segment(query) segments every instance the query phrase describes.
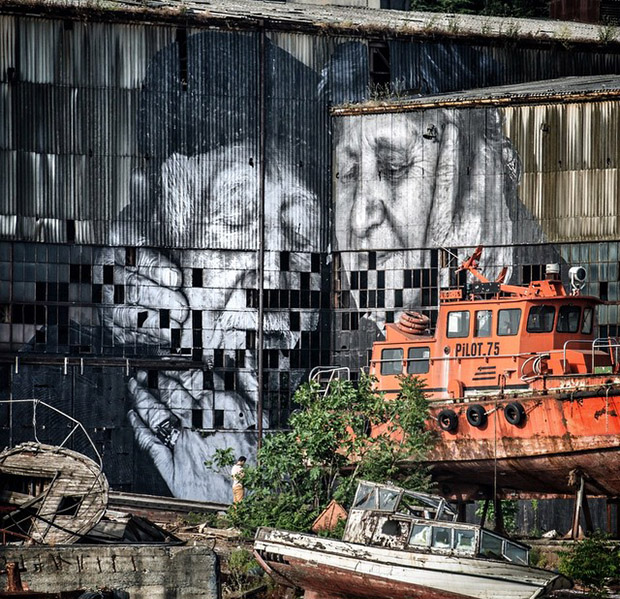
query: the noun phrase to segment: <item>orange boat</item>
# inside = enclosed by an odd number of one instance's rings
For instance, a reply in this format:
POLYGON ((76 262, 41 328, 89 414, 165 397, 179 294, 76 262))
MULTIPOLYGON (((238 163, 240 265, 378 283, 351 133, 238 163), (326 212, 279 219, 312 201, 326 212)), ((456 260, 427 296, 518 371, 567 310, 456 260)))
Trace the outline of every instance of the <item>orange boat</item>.
POLYGON ((370 373, 378 378, 377 388, 389 396, 398 392, 400 375, 417 375, 425 381, 435 427, 441 436, 429 458, 435 480, 442 482, 442 491, 447 495, 472 497, 481 490, 511 491, 559 494, 574 493, 576 480, 581 482, 583 493, 620 497, 620 347, 616 339, 595 338, 595 311, 600 299, 579 295, 587 274, 582 267, 570 268, 571 292, 567 292, 559 279, 559 265, 548 265, 545 280, 531 282, 527 287, 504 284, 505 269, 499 279, 491 283, 477 269, 482 248, 478 248, 459 268, 472 274, 476 281, 466 289, 442 291, 436 331, 430 332, 428 316, 407 312, 398 323, 386 325, 386 340, 373 345, 370 373))

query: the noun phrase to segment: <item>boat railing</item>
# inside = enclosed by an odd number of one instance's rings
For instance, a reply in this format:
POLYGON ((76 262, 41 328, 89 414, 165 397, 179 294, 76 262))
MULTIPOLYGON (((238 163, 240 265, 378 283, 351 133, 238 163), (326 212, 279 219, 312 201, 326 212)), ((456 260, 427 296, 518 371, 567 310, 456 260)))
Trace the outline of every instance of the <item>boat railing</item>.
POLYGON ((317 366, 310 371, 309 380, 318 383, 323 394, 327 394, 331 383, 336 380, 344 380, 348 381, 351 380, 351 373, 349 367, 331 367, 317 366))
POLYGON ((608 352, 612 362, 612 368, 616 368, 618 364, 618 349, 620 346, 617 339, 612 337, 604 337, 600 338, 596 338, 592 343, 592 371, 595 372, 595 366, 596 352, 597 348, 603 349, 608 352))

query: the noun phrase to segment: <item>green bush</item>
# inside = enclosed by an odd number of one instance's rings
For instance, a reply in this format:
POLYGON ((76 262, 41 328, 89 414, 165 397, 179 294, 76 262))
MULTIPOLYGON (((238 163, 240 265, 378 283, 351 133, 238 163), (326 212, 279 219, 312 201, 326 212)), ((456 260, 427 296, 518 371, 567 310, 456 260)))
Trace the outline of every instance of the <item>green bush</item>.
POLYGON ((597 597, 606 597, 605 586, 608 582, 620 576, 620 547, 610 543, 604 535, 598 534, 577 542, 567 550, 560 552, 560 559, 559 568, 560 572, 586 587, 597 597))
POLYGON ((374 389, 374 379, 364 375, 356 385, 349 381, 334 381, 326 394, 315 384, 305 384, 295 393, 294 402, 301 407, 289 418, 290 431, 267 435, 257 457, 258 467, 247 467, 244 475, 245 499, 229 509, 230 522, 250 537, 260 525, 296 531, 307 531, 315 519, 333 499, 348 508, 359 478, 379 482, 391 481, 409 489, 428 490, 430 479, 427 469, 419 463, 435 441, 435 433, 427 430, 428 406, 420 380, 414 377, 402 378, 399 397, 388 400, 374 389))
POLYGON ((229 556, 227 563, 229 572, 228 579, 228 585, 233 592, 238 592, 244 589, 248 584, 249 579, 253 577, 255 572, 261 570, 259 564, 254 558, 251 552, 243 548, 239 548, 232 551, 229 556))

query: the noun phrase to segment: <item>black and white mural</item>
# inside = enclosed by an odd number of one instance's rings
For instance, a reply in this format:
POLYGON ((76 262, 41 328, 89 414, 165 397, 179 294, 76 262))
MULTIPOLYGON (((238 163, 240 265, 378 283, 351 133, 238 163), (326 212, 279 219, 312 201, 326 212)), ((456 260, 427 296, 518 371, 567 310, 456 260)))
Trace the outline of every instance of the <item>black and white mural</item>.
POLYGON ((429 108, 356 115, 355 109, 335 119, 334 245, 339 259, 337 274, 341 291, 343 312, 339 324, 343 350, 357 347, 361 349, 360 359, 374 339, 380 338, 386 320, 393 321, 404 308, 413 306, 424 311, 434 320, 438 303, 438 288, 459 284, 452 274, 468 250, 481 244, 486 246, 480 266, 489 278, 497 277, 503 266, 512 267, 515 244, 542 241, 541 233, 531 217, 527 216, 518 196, 520 157, 504 133, 501 113, 496 109, 470 109, 429 108), (357 307, 358 314, 351 318, 350 307, 357 307))
MULTIPOLYGON (((105 369, 106 384, 84 383, 91 374, 89 363, 77 373, 43 365, 25 366, 13 375, 14 397, 27 397, 48 391, 49 399, 76 412, 75 406, 113 401, 117 413, 110 427, 124 429, 123 441, 140 478, 137 487, 179 497, 224 502, 230 501, 230 478, 207 471, 204 464, 217 448, 232 448, 237 455, 255 456, 259 425, 258 330, 262 329, 263 373, 262 429, 283 427, 291 409, 291 396, 311 365, 328 359, 329 335, 320 332, 321 311, 329 307, 329 276, 326 269, 326 213, 329 172, 318 172, 328 161, 328 129, 319 75, 290 54, 255 34, 207 32, 184 37, 158 51, 150 60, 137 99, 134 129, 140 163, 130 172, 129 201, 109 224, 104 245, 87 252, 93 263, 76 265, 76 274, 92 285, 95 314, 63 313, 63 320, 37 319, 24 351, 78 354, 85 358, 110 355, 131 359, 126 369, 105 369), (259 80, 258 61, 265 64, 264 80, 259 80), (185 359, 195 367, 177 367, 185 359), (165 366, 169 360, 176 360, 176 368, 165 366), (259 315, 260 293, 264 309, 259 315), (248 68, 231 69, 234 63, 248 68)), ((125 465, 110 458, 105 467, 114 484, 125 465)), ((119 438, 110 450, 117 454, 119 438)))
MULTIPOLYGON (((522 161, 500 108, 436 108, 363 114, 348 103, 368 99, 374 52, 391 61, 387 75, 394 91, 428 95, 460 88, 522 81, 523 73, 505 66, 524 63, 530 49, 460 46, 451 41, 391 42, 388 47, 352 39, 288 32, 197 30, 164 26, 55 20, 24 16, 2 19, 4 39, 21 40, 7 45, 0 85, 0 399, 39 398, 82 421, 102 455, 106 473, 114 489, 220 502, 232 500, 230 477, 209 472, 203 464, 220 447, 254 460, 260 428, 266 433, 286 426, 294 391, 315 365, 350 365, 354 374, 366 365, 371 343, 382 336, 383 325, 408 307, 436 315, 439 287, 463 283, 453 274, 459 260, 478 244, 486 245, 482 268, 492 278, 506 264, 515 283, 537 277, 546 261, 582 257, 580 245, 547 245, 539 225, 519 200, 522 161), (349 109, 331 118, 334 104, 349 109)), ((0 446, 32 439, 33 416, 22 404, 0 404, 0 446)), ((600 263, 608 297, 617 300, 618 248, 610 242, 604 253, 584 254, 586 263, 600 263)), ((40 441, 58 443, 68 433, 55 420, 38 418, 40 441)), ((531 120, 521 119, 516 107, 510 125, 521 137, 520 153, 528 152, 531 120)), ((551 60, 538 60, 539 79, 556 70, 557 48, 551 60)), ((574 56, 567 54, 561 73, 572 74, 574 56)))

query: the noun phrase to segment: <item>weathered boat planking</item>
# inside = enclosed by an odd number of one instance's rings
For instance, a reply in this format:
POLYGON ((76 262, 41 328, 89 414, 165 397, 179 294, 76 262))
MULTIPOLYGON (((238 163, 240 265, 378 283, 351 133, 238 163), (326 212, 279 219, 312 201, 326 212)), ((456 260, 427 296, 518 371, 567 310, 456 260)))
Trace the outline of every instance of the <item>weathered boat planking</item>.
POLYGON ((413 493, 391 486, 362 482, 358 488, 342 541, 306 534, 263 528, 257 531, 254 546, 256 557, 261 565, 276 581, 287 586, 304 589, 306 599, 372 599, 378 597, 385 599, 534 599, 555 590, 571 587, 571 581, 556 573, 529 567, 527 547, 479 526, 455 522, 456 514, 442 498, 413 493))
POLYGON ((401 375, 417 375, 425 382, 431 408, 430 426, 438 431, 438 442, 429 456, 436 480, 444 483, 443 491, 472 496, 482 487, 545 493, 572 493, 575 476, 584 480, 588 494, 620 496, 620 343, 615 339, 595 339, 595 311, 599 298, 579 295, 585 279, 584 269, 571 269, 572 290, 568 294, 559 279, 559 266, 547 272, 547 279, 520 286, 488 281, 477 269, 481 247, 460 266, 477 280, 465 289, 442 291, 436 328, 431 334, 429 318, 410 312, 398 323, 386 325, 386 340, 373 345, 370 373, 377 377, 377 388, 389 398, 398 392, 401 375))
POLYGON ((37 543, 58 544, 72 543, 91 530, 103 516, 107 506, 109 488, 107 480, 98 464, 83 454, 61 447, 31 442, 0 452, 0 527, 3 531, 4 540, 31 540, 37 543))

